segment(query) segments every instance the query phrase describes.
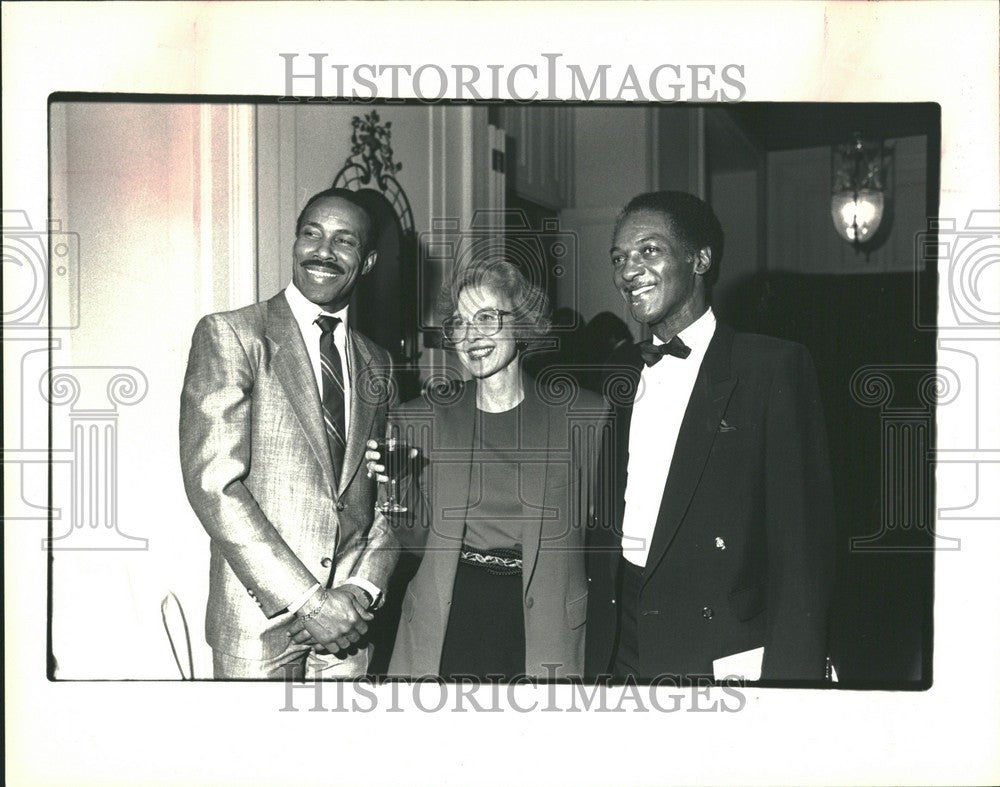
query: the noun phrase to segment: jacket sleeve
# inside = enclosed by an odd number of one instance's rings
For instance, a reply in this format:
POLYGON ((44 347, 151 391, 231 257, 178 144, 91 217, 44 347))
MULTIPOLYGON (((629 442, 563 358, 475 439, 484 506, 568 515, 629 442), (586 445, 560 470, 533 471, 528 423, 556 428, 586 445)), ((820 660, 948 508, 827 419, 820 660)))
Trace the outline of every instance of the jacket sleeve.
POLYGON ((768 618, 762 674, 763 680, 820 680, 824 677, 827 652, 827 621, 833 577, 834 509, 825 425, 815 370, 806 348, 796 345, 783 356, 772 381, 766 420, 765 451, 768 584, 768 618))
POLYGON ((318 581, 298 558, 260 508, 245 484, 251 465, 251 423, 255 370, 236 332, 223 314, 203 317, 194 333, 181 399, 180 426, 180 459, 186 494, 198 518, 241 582, 252 592, 268 619, 275 616, 318 581))

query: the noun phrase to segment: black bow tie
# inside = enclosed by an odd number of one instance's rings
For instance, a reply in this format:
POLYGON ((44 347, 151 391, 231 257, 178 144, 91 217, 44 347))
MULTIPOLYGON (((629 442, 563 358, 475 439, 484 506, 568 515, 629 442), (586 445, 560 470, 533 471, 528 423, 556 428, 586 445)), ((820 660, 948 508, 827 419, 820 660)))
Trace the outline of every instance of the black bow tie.
POLYGON ((660 361, 664 355, 671 355, 683 359, 687 358, 690 354, 691 350, 679 337, 675 336, 668 342, 664 344, 654 345, 651 339, 636 343, 646 367, 651 367, 660 361))

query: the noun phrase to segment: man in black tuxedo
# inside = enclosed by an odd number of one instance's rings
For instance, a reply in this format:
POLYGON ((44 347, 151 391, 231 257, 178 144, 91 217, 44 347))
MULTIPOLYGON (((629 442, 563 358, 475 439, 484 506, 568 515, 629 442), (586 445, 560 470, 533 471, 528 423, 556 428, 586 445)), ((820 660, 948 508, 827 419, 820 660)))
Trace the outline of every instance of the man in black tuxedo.
POLYGON ((604 390, 626 394, 615 401, 615 449, 603 475, 608 489, 592 520, 588 574, 591 582, 586 653, 587 675, 648 681, 664 675, 792 681, 820 680, 825 676, 827 615, 833 572, 833 506, 824 422, 815 372, 807 350, 799 344, 735 331, 716 320, 709 303, 711 282, 716 278, 723 251, 723 231, 709 205, 684 192, 657 192, 634 197, 617 219, 611 257, 614 282, 636 320, 651 327, 653 340, 626 346, 610 363, 607 374, 620 378, 604 390))

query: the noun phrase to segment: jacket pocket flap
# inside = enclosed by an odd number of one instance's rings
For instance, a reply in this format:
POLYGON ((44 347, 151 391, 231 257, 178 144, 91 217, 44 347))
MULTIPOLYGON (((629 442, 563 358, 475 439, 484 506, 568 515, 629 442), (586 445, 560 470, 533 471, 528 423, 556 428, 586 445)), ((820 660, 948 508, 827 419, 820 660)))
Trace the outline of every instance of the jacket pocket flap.
POLYGON ((586 621, 588 596, 586 593, 577 599, 566 602, 566 607, 567 623, 570 629, 575 629, 583 625, 586 621))
POLYGON ((752 587, 735 591, 729 594, 730 607, 739 621, 749 620, 763 611, 766 606, 767 587, 766 582, 752 587))

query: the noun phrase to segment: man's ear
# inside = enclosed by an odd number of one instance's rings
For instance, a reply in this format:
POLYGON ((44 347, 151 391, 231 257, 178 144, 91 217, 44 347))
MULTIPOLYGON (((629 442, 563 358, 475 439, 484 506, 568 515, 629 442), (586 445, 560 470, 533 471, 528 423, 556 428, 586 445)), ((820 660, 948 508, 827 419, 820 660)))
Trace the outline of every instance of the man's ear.
POLYGON ((369 273, 375 265, 377 260, 377 250, 372 250, 365 259, 361 273, 362 277, 363 276, 369 273))
POLYGON ((710 247, 704 247, 697 251, 695 255, 694 266, 694 272, 699 275, 704 275, 710 270, 712 263, 712 251, 710 247))

